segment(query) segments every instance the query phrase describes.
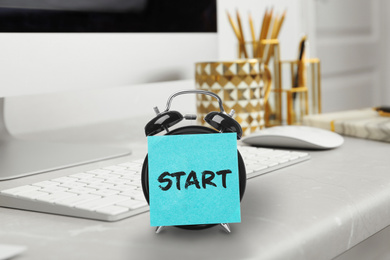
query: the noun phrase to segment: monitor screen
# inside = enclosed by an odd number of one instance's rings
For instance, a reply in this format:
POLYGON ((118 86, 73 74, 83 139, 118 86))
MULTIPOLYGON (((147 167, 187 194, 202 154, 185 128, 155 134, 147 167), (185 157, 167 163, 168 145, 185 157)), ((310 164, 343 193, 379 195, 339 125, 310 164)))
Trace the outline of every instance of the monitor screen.
POLYGON ((50 0, 3 0, 0 4, 0 32, 139 32, 143 33, 148 32, 156 32, 163 33, 170 32, 174 33, 183 32, 216 32, 217 28, 216 23, 216 0, 192 0, 188 1, 174 0, 163 1, 159 0, 72 0, 65 1, 50 0))

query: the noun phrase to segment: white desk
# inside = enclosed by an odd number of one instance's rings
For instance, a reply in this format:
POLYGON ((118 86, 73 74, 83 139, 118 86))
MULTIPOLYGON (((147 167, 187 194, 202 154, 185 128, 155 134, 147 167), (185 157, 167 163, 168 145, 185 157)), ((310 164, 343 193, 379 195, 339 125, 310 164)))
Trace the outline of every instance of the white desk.
MULTIPOLYGON (((2 208, 0 208, 0 243, 27 245, 27 251, 15 259, 264 259, 332 259, 390 225, 390 144, 346 137, 345 144, 339 149, 328 151, 311 151, 312 160, 248 180, 246 192, 242 204, 242 223, 231 225, 232 233, 228 234, 217 227, 200 231, 190 231, 170 227, 157 235, 149 224, 149 212, 113 223, 2 208)), ((133 140, 134 155, 126 157, 47 173, 50 177, 54 177, 106 165, 144 157, 146 150, 146 140, 143 136, 143 125, 138 127, 130 126, 128 122, 115 125, 111 124, 105 128, 99 128, 99 134, 93 135, 88 128, 79 136, 73 134, 73 140, 102 140, 101 135, 109 134, 108 141, 119 142, 133 140)), ((44 179, 44 174, 10 181, 0 182, 1 189, 44 179)), ((354 252, 364 259, 371 259, 379 254, 385 254, 384 249, 366 250, 366 255, 354 252)), ((389 231, 384 230, 377 234, 388 238, 389 231)), ((338 259, 348 259, 348 252, 338 259)))

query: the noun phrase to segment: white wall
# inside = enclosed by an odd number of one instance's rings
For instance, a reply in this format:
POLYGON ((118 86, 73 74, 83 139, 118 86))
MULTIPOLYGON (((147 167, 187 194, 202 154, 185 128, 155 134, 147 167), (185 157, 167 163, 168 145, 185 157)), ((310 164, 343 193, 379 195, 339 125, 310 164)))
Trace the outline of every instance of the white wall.
POLYGON ((0 51, 0 66, 2 73, 0 80, 0 96, 13 96, 85 89, 94 89, 116 87, 171 80, 187 79, 193 77, 193 62, 200 60, 216 59, 217 55, 217 35, 212 33, 121 33, 0 33, 1 46, 0 51))
POLYGON ((390 21, 384 7, 388 5, 388 1, 374 0, 329 0, 325 1, 315 1, 316 38, 318 55, 321 60, 322 70, 322 87, 323 111, 327 112, 354 109, 377 106, 383 103, 389 103, 385 87, 388 83, 386 67, 382 65, 387 63, 389 52, 386 42, 388 42, 390 21))

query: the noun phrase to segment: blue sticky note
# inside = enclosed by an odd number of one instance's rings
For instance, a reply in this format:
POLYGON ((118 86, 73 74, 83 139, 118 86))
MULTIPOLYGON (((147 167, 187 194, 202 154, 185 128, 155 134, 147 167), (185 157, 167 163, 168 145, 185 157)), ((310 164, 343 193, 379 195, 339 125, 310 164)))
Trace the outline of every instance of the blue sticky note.
POLYGON ((236 133, 218 133, 214 134, 202 134, 155 136, 148 137, 149 200, 150 206, 150 216, 151 226, 193 225, 200 224, 231 223, 241 222, 239 180, 236 133))

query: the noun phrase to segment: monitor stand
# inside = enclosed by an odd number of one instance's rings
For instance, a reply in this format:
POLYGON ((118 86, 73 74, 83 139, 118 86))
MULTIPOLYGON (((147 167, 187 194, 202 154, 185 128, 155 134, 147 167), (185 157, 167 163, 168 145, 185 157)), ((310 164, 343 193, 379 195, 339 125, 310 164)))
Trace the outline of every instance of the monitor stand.
POLYGON ((41 141, 20 140, 12 136, 7 129, 4 118, 4 98, 0 98, 0 181, 12 179, 50 171, 88 163, 111 158, 127 155, 131 153, 131 149, 120 147, 108 147, 103 145, 64 143, 57 143, 41 141))

